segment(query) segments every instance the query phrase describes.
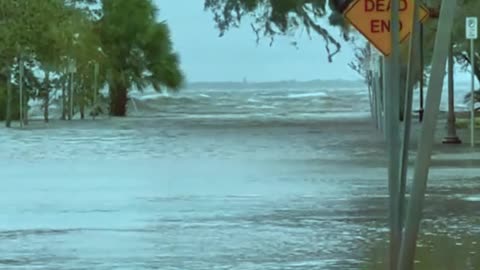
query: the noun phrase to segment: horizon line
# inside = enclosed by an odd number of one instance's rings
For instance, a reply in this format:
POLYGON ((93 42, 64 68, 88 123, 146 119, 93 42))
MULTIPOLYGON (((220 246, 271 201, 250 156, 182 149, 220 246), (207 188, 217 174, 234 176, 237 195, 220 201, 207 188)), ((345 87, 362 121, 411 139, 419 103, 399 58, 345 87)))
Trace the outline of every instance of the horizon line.
POLYGON ((222 80, 217 80, 207 81, 209 80, 201 81, 187 81, 186 84, 210 83, 244 83, 248 84, 265 83, 271 83, 288 82, 303 83, 314 82, 318 81, 319 82, 336 81, 357 82, 363 82, 363 79, 342 79, 338 78, 336 79, 314 79, 306 80, 286 79, 280 80, 250 81, 246 80, 248 81, 237 80, 237 81, 232 80, 228 80, 220 81, 222 80))

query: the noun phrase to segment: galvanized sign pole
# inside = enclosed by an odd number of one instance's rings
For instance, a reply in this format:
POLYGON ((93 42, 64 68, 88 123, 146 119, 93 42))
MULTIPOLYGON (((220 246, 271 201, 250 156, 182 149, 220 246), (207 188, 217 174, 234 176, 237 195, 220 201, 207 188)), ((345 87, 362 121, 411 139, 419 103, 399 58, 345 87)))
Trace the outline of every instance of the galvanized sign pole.
POLYGON ((466 17, 466 38, 470 40, 470 51, 471 73, 471 124, 470 122, 471 130, 471 146, 474 147, 475 145, 475 92, 474 85, 475 87, 474 80, 475 76, 474 71, 475 65, 474 42, 478 37, 478 21, 477 17, 466 17))
POLYGON ((400 176, 399 213, 400 219, 402 222, 401 226, 403 227, 403 222, 405 215, 405 200, 409 155, 409 151, 411 130, 412 114, 413 97, 414 77, 417 73, 419 69, 419 63, 418 59, 419 55, 420 45, 418 41, 420 37, 420 30, 421 24, 418 18, 420 4, 415 0, 412 22, 413 28, 409 46, 409 55, 407 71, 406 86, 405 92, 406 92, 405 100, 404 119, 404 125, 401 155, 400 176))
POLYGON ((389 156, 388 163, 388 181, 390 201, 389 205, 390 213, 390 269, 395 270, 397 266, 399 250, 401 241, 401 231, 399 209, 399 201, 400 149, 400 117, 399 113, 400 99, 400 34, 400 20, 399 18, 400 0, 391 0, 391 40, 392 48, 391 55, 386 58, 386 70, 389 72, 385 74, 387 83, 386 92, 386 113, 385 118, 386 122, 387 148, 389 156))
MULTIPOLYGON (((377 107, 383 108, 384 114, 378 113, 377 117, 382 118, 384 135, 387 143, 388 161, 389 211, 390 245, 390 270, 396 270, 399 263, 399 254, 402 238, 402 220, 400 212, 403 210, 401 197, 400 184, 401 167, 400 157, 400 120, 402 116, 400 108, 400 93, 406 89, 400 89, 400 69, 400 40, 408 37, 411 33, 412 29, 414 0, 396 0, 386 1, 354 0, 345 11, 345 18, 359 31, 364 34, 367 38, 383 55, 383 64, 380 68, 381 71, 378 90, 376 99, 383 102, 377 102, 377 107), (389 5, 383 2, 390 2, 389 5)), ((421 6, 417 7, 418 18, 423 22, 428 16, 428 10, 421 6)), ((408 138, 405 150, 406 148, 408 152, 408 138)), ((403 156, 408 158, 408 154, 403 156)))
POLYGON ((457 0, 442 0, 440 13, 440 17, 437 28, 443 30, 436 33, 435 44, 433 54, 431 74, 426 100, 425 116, 419 139, 419 146, 415 165, 414 176, 411 195, 408 205, 408 211, 406 216, 405 229, 402 241, 398 270, 404 270, 413 269, 418 234, 421 221, 429 171, 434 138, 442 92, 444 79, 446 71, 446 64, 451 38, 457 4, 457 0))

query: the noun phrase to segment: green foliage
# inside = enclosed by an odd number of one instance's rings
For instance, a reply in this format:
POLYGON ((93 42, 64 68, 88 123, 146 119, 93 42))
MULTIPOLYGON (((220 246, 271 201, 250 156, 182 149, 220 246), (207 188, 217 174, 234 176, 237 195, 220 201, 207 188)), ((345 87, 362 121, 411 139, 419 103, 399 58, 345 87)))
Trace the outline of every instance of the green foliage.
MULTIPOLYGON (((468 16, 475 16, 480 17, 480 2, 473 0, 459 0, 457 6, 456 15, 452 32, 452 41, 454 44, 454 53, 456 61, 459 64, 465 69, 470 66, 470 57, 469 53, 470 47, 470 41, 465 39, 465 18, 468 16)), ((424 42, 425 62, 426 68, 430 67, 435 39, 437 31, 442 29, 438 29, 438 18, 430 18, 424 25, 424 42)), ((441 0, 430 0, 425 2, 427 6, 433 9, 437 9, 441 8, 441 0)), ((480 51, 480 40, 475 40, 476 52, 480 51)), ((480 79, 480 68, 476 72, 477 79, 480 79)), ((480 60, 477 55, 476 63, 480 63, 480 60)))
MULTIPOLYGON (((479 89, 475 91, 474 92, 474 101, 475 103, 479 103, 480 101, 480 89, 479 89)), ((471 93, 467 93, 464 99, 465 104, 466 103, 469 103, 471 100, 471 93)))
MULTIPOLYGON (((19 118, 19 96, 15 94, 12 98, 12 119, 14 120, 18 120, 19 118)), ((6 108, 7 106, 7 90, 5 85, 4 85, 0 87, 0 108, 6 108)), ((5 121, 6 119, 6 111, 7 110, 4 109, 0 110, 0 121, 5 121)))
POLYGON ((205 0, 205 9, 211 11, 214 16, 214 20, 221 36, 232 27, 238 27, 245 16, 253 19, 251 25, 257 36, 257 43, 262 36, 268 38, 273 42, 275 37, 279 35, 290 35, 299 30, 306 29, 309 34, 313 31, 324 39, 329 61, 332 61, 334 55, 340 51, 341 46, 339 42, 326 28, 326 24, 340 26, 344 31, 344 38, 348 39, 347 30, 347 25, 341 14, 342 10, 349 1, 305 0, 300 1, 295 0, 205 0), (329 22, 321 22, 320 20, 327 17, 329 18, 329 22))
POLYGON ((173 51, 169 29, 165 22, 156 22, 156 8, 150 0, 133 1, 125 0, 103 0, 103 15, 100 26, 102 47, 108 57, 109 67, 118 73, 114 73, 122 78, 111 79, 124 81, 129 88, 132 84, 143 90, 148 84, 153 85, 155 89, 159 90, 162 84, 172 89, 178 89, 183 81, 183 75, 179 68, 179 57, 173 51))
MULTIPOLYGON (((25 73, 24 88, 28 97, 45 97, 55 83, 47 85, 39 81, 33 74, 33 70, 40 68, 46 73, 63 77, 71 63, 75 63, 76 73, 75 80, 76 98, 82 104, 90 102, 93 98, 92 94, 94 63, 101 65, 98 80, 99 86, 107 84, 111 86, 121 84, 126 91, 135 84, 140 90, 150 85, 159 90, 163 85, 177 91, 184 79, 179 67, 179 57, 173 51, 169 30, 165 22, 156 22, 156 8, 151 0, 140 0, 136 1, 122 0, 28 0, 22 1, 0 0, 0 20, 2 24, 0 31, 0 63, 3 68, 0 73, 5 80, 7 74, 13 72, 14 81, 18 84, 18 60, 21 56, 25 63, 25 73), (101 8, 92 8, 93 4, 101 8)), ((13 93, 17 92, 18 88, 13 88, 13 93)))
MULTIPOLYGON (((179 67, 179 57, 173 50, 169 29, 165 22, 156 22, 156 8, 151 0, 141 0, 137 1, 125 0, 102 0, 103 12, 99 25, 102 49, 106 55, 107 60, 105 74, 106 81, 110 87, 110 94, 116 96, 118 91, 119 102, 126 102, 126 96, 124 92, 134 86, 141 90, 150 84, 158 91, 163 85, 173 90, 178 90, 184 79, 183 75, 179 67)), ((123 114, 121 110, 114 115, 123 114)))
MULTIPOLYGON (((465 118, 457 118, 455 123, 455 127, 458 129, 465 129, 470 128, 470 121, 472 120, 465 118)), ((480 128, 480 118, 476 117, 478 118, 475 118, 475 127, 476 129, 480 128)))

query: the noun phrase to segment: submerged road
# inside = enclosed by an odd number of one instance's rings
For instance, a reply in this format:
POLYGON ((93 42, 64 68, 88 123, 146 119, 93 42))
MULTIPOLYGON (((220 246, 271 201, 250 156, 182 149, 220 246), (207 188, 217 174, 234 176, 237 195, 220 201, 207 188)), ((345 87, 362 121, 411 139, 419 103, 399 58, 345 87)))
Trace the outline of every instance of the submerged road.
MULTIPOLYGON (((264 270, 317 269, 359 269, 373 260, 374 252, 386 240, 386 184, 385 155, 379 137, 372 132, 368 119, 326 119, 311 121, 245 121, 154 118, 138 118, 65 123, 53 121, 48 128, 34 123, 26 130, 1 130, 0 177, 0 269, 87 269, 91 270, 122 269, 260 269, 264 270)), ((480 191, 479 169, 472 168, 454 169, 443 167, 433 169, 423 231, 427 235, 447 235, 459 243, 480 232, 478 195, 480 191)), ((479 248, 470 242, 472 248, 473 252, 479 248)))
MULTIPOLYGON (((186 93, 187 97, 166 99, 138 104, 139 109, 160 111, 156 116, 92 121, 52 122, 47 126, 34 122, 26 129, 0 130, 0 269, 108 270, 113 269, 176 269, 180 270, 243 269, 281 270, 302 269, 376 269, 367 265, 381 259, 387 237, 386 162, 382 136, 373 130, 368 113, 358 111, 367 107, 364 88, 354 92, 343 91, 319 92, 251 91, 186 93)), ((421 252, 431 254, 430 237, 445 236, 451 244, 465 247, 440 258, 478 260, 476 238, 479 234, 480 167, 453 165, 444 161, 442 166, 432 168, 425 218, 422 224, 421 252)))

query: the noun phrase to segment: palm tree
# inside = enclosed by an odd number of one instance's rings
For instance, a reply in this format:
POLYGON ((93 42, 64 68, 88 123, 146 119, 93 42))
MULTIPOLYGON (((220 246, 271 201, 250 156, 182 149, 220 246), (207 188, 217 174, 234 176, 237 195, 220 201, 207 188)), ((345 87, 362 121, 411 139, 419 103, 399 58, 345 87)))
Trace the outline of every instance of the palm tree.
POLYGON ((107 61, 104 72, 110 95, 110 115, 115 116, 125 116, 127 112, 128 91, 134 86, 140 90, 144 89, 148 86, 152 86, 155 90, 159 91, 161 87, 167 87, 173 90, 178 90, 184 79, 179 67, 179 58, 173 51, 169 30, 165 22, 156 22, 156 15, 157 11, 151 0, 102 0, 103 15, 99 22, 100 35, 103 51, 106 55, 107 61))

